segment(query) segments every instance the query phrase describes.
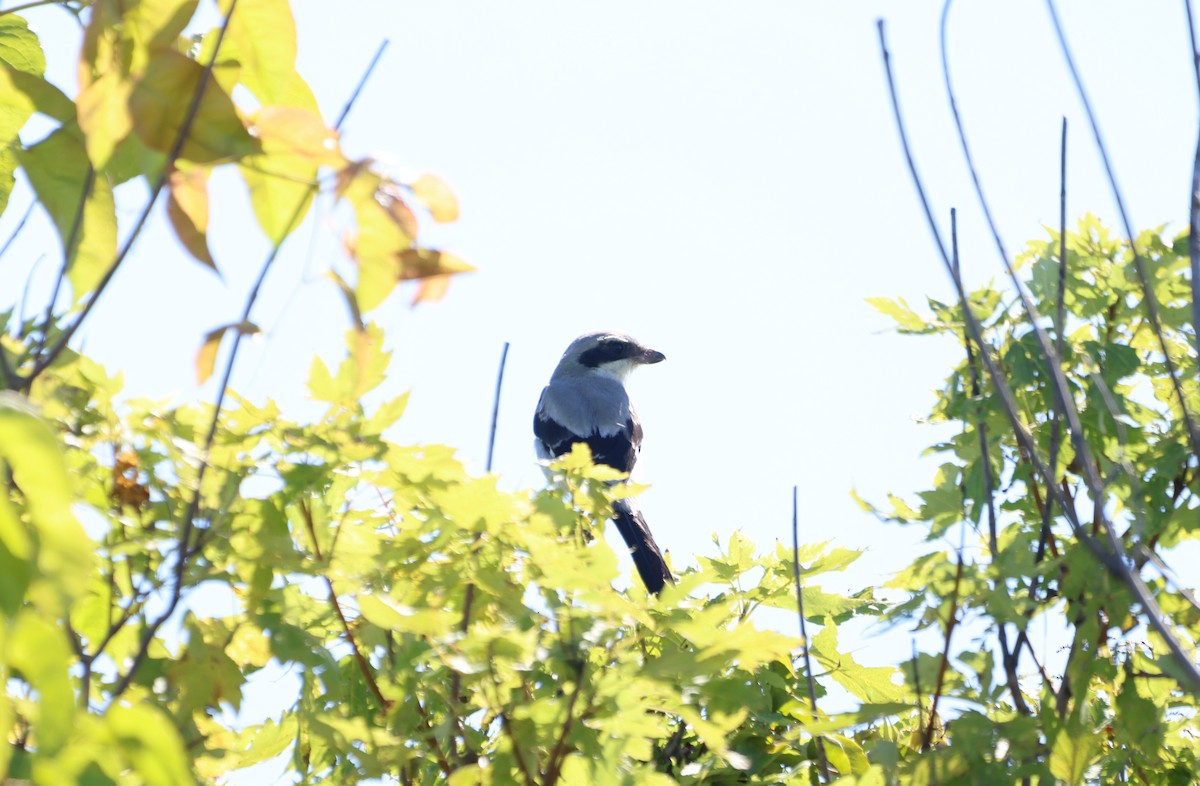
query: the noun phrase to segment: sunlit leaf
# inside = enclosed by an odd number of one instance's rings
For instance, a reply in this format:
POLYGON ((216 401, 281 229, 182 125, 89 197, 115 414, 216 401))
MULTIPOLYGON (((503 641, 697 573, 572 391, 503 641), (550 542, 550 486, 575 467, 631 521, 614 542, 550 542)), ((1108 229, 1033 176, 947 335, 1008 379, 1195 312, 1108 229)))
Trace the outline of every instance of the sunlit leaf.
POLYGON ((319 166, 342 167, 346 162, 339 149, 336 134, 325 126, 319 115, 308 109, 267 107, 253 117, 253 128, 261 146, 261 153, 244 159, 239 164, 239 169, 250 190, 251 202, 260 225, 271 242, 278 244, 301 223, 316 194, 316 179, 319 166))
POLYGON ((133 86, 126 75, 114 69, 102 73, 92 80, 80 92, 77 99, 78 123, 85 133, 87 150, 93 165, 100 169, 106 167, 117 145, 133 130, 134 120, 130 113, 130 100, 133 93, 133 86))
POLYGON ((1084 783, 1085 775, 1100 747, 1100 737, 1092 732, 1079 730, 1072 732, 1069 728, 1064 727, 1059 732, 1053 743, 1048 762, 1051 773, 1071 786, 1084 783))
MULTIPOLYGON (((145 73, 138 81, 129 100, 134 130, 147 145, 162 152, 171 152, 188 116, 191 99, 199 87, 204 70, 200 64, 172 49, 162 48, 154 51, 145 73)), ((258 145, 245 128, 230 98, 213 79, 209 78, 179 155, 182 159, 196 163, 214 163, 225 160, 234 160, 258 151, 258 145)))
POLYGON ((457 199, 454 193, 446 183, 436 176, 429 173, 425 173, 409 184, 414 197, 428 209, 432 218, 439 222, 453 222, 458 218, 459 212, 457 199))
POLYGON ((17 156, 42 206, 50 215, 57 229, 68 259, 67 273, 76 302, 93 289, 115 257, 117 241, 117 225, 112 190, 106 178, 92 176, 90 163, 77 128, 64 127, 30 148, 18 152, 17 156))
POLYGON ((418 234, 419 226, 415 215, 404 200, 396 188, 384 182, 377 196, 380 202, 391 217, 410 240, 415 240, 418 234))
MULTIPOLYGON (((288 0, 239 0, 229 25, 226 44, 241 65, 241 81, 254 95, 264 107, 293 107, 318 112, 318 106, 311 90, 295 69, 297 49, 295 24, 288 0)), ((228 13, 232 0, 220 0, 219 4, 223 13, 228 13)))
POLYGON ((215 271, 216 267, 207 244, 208 213, 207 170, 199 167, 184 170, 172 169, 168 181, 169 191, 167 205, 167 215, 178 239, 194 258, 215 271))
POLYGON ((414 306, 422 302, 432 303, 441 301, 447 293, 452 275, 431 275, 418 280, 417 289, 412 300, 414 306))
POLYGON ((175 726, 167 715, 160 710, 143 704, 113 706, 104 717, 121 751, 138 774, 140 781, 148 786, 189 786, 195 782, 190 770, 189 760, 175 726))
POLYGON ((892 666, 870 667, 861 665, 848 653, 839 651, 836 627, 830 624, 825 626, 811 641, 811 650, 813 655, 831 677, 860 701, 875 703, 887 703, 900 702, 908 698, 905 688, 892 680, 898 671, 892 666))
POLYGON ((68 744, 73 730, 76 702, 70 675, 71 655, 65 631, 31 609, 26 609, 17 618, 5 639, 5 660, 40 694, 35 725, 39 741, 39 753, 54 753, 68 744))
POLYGON ((202 384, 210 378, 213 372, 216 358, 222 338, 227 331, 233 330, 242 335, 254 335, 262 332, 258 326, 250 322, 237 322, 218 327, 206 334, 201 347, 196 356, 194 364, 197 378, 197 384, 202 384))
POLYGON ((419 279, 434 276, 443 276, 474 271, 475 268, 460 258, 452 254, 431 249, 408 248, 399 253, 400 271, 399 276, 401 280, 419 279))
POLYGON ((38 76, 43 76, 46 67, 45 57, 38 36, 29 28, 25 19, 15 13, 6 13, 0 17, 0 61, 17 70, 38 76))

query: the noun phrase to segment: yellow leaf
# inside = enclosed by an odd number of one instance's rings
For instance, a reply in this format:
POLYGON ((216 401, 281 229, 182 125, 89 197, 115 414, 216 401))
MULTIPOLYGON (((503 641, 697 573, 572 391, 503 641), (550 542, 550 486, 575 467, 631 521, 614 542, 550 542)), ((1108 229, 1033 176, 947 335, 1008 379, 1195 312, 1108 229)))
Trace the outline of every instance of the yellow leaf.
MULTIPOLYGON (((295 23, 288 0, 239 0, 231 20, 222 48, 223 58, 226 45, 241 64, 241 82, 259 101, 264 107, 296 107, 318 113, 319 108, 311 89, 294 69, 297 51, 295 23)), ((222 13, 228 13, 232 0, 219 0, 222 13)))
POLYGON ((376 197, 383 183, 381 178, 360 162, 342 171, 339 175, 340 195, 350 202, 354 210, 356 222, 355 232, 348 240, 346 248, 357 264, 358 273, 354 291, 361 312, 366 313, 383 302, 399 281, 397 255, 411 246, 411 241, 376 197))
POLYGON ((127 76, 114 69, 102 74, 81 90, 77 98, 78 125, 86 132, 86 144, 89 157, 96 168, 103 169, 108 163, 117 146, 133 129, 133 121, 129 111, 129 101, 132 91, 132 86, 127 76))
POLYGON ((418 233, 418 223, 415 215, 394 188, 384 185, 379 192, 377 198, 388 214, 408 237, 411 240, 415 240, 418 233))
POLYGON ((262 332, 258 326, 250 322, 241 322, 223 325, 207 333, 200 349, 197 354, 194 362, 198 384, 202 384, 210 378, 214 370, 217 353, 224 334, 229 330, 234 330, 243 335, 252 335, 262 332))
POLYGON ((173 168, 168 179, 169 195, 167 205, 168 217, 177 237, 191 255, 205 265, 216 271, 216 266, 208 247, 206 237, 209 208, 207 189, 208 170, 198 168, 183 170, 173 168))
POLYGON ((339 149, 336 133, 327 128, 317 112, 304 109, 275 107, 261 110, 253 119, 253 128, 261 144, 262 153, 239 161, 239 169, 250 190, 251 202, 260 225, 269 239, 278 245, 302 221, 314 198, 318 166, 346 167, 347 162, 339 149))
POLYGON ((204 340, 195 358, 194 364, 198 384, 204 384, 212 375, 219 346, 225 332, 229 326, 223 326, 207 333, 204 340))
POLYGON ((459 217, 459 210, 456 196, 447 184, 439 178, 426 172, 409 184, 415 198, 423 204, 430 212, 432 218, 438 222, 453 222, 459 217))

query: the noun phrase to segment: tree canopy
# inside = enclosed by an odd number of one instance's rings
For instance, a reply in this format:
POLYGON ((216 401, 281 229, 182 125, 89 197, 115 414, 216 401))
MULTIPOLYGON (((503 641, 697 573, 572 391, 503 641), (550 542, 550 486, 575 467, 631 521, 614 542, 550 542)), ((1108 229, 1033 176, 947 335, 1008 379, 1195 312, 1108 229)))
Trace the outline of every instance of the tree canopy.
POLYGON ((60 285, 39 313, 0 312, 0 731, 0 776, 5 784, 180 784, 221 781, 239 770, 275 758, 296 783, 738 784, 1192 783, 1200 769, 1195 645, 1200 634, 1200 604, 1168 566, 1174 549, 1200 534, 1196 415, 1200 410, 1188 236, 1157 228, 1123 240, 1090 215, 1030 243, 1016 260, 1013 288, 964 286, 958 302, 873 300, 903 334, 952 337, 964 353, 936 392, 928 420, 958 430, 929 448, 942 459, 928 489, 860 503, 881 521, 922 529, 929 549, 882 586, 838 594, 821 586, 860 555, 835 543, 758 546, 736 531, 672 565, 678 581, 656 598, 622 578, 619 559, 597 534, 616 496, 639 493, 580 447, 549 467, 552 480, 542 491, 502 491, 494 474, 471 475, 447 445, 397 443, 388 433, 405 414, 406 395, 363 404, 385 382, 390 356, 370 313, 411 280, 418 299, 437 299, 468 263, 420 242, 419 225, 456 219, 456 197, 431 173, 402 182, 340 151, 338 129, 353 103, 330 125, 295 67, 295 28, 285 0, 225 0, 219 27, 193 36, 196 0, 60 2, 85 24, 75 97, 46 81, 43 44, 14 10, 0 13, 0 212, 21 175, 62 239, 60 285), (209 268, 207 181, 216 167, 236 167, 272 248, 238 321, 214 328, 199 344, 197 376, 209 378, 224 347, 226 361, 213 404, 142 399, 70 341, 109 285, 165 191, 166 217, 186 255, 209 268), (354 275, 336 277, 353 319, 338 366, 313 359, 307 389, 325 411, 307 422, 287 418, 273 401, 244 399, 230 387, 241 339, 256 331, 252 309, 276 254, 322 191, 352 206, 345 247, 354 275), (936 633, 934 650, 860 659, 839 641, 839 629, 854 619, 936 633), (270 719, 246 723, 239 716, 255 683, 286 668, 299 685, 270 719), (113 194, 135 181, 150 187, 143 211, 119 217, 113 194), (758 624, 767 607, 800 613, 803 638, 758 624), (218 609, 197 599, 208 591, 229 600, 218 609))

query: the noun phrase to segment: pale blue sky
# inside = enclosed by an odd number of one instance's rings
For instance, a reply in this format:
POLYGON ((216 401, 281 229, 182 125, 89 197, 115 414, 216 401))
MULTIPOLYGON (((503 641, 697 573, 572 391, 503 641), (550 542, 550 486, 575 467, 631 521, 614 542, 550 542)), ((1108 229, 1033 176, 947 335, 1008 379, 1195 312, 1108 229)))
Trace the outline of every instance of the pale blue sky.
MULTIPOLYGON (((369 316, 385 325, 395 356, 386 394, 414 391, 397 439, 454 444, 472 468, 482 471, 494 378, 503 340, 511 341, 494 470, 514 489, 541 483, 531 449, 531 408, 564 347, 576 334, 599 327, 626 330, 667 355, 667 362, 636 373, 630 387, 647 432, 639 478, 653 485, 642 500, 650 525, 680 568, 737 527, 762 546, 789 536, 790 487, 800 485, 802 537, 871 551, 838 589, 857 589, 906 564, 913 535, 875 522, 850 501, 852 487, 873 498, 925 488, 934 465, 918 455, 937 435, 917 422, 959 349, 945 341, 896 337, 864 297, 950 298, 902 159, 887 100, 873 20, 886 16, 899 89, 920 165, 939 215, 959 206, 964 267, 974 282, 1001 275, 959 156, 941 81, 937 39, 940 1, 872 2, 338 3, 299 0, 300 67, 331 119, 383 37, 392 44, 346 125, 343 145, 351 155, 371 154, 444 176, 459 193, 462 219, 428 236, 470 260, 480 271, 455 281, 444 303, 409 309, 404 291, 369 316)), ((950 56, 965 122, 1004 237, 1013 250, 1057 222, 1059 123, 1065 113, 1071 124, 1069 215, 1091 210, 1113 223, 1113 203, 1041 1, 961 2, 952 10, 950 56)), ((1135 223, 1184 227, 1196 136, 1197 102, 1182 4, 1071 0, 1060 10, 1107 136, 1135 223)), ((192 358, 206 330, 235 319, 268 245, 251 220, 243 187, 233 170, 213 179, 212 249, 226 282, 190 262, 159 221, 149 229, 80 336, 88 352, 125 375, 130 393, 209 400, 216 385, 194 386, 192 358)), ((339 294, 315 274, 341 260, 338 239, 326 226, 309 223, 290 241, 254 316, 268 336, 245 347, 233 386, 251 397, 273 396, 292 414, 308 413, 303 385, 312 351, 336 361, 347 319, 339 294)), ((0 309, 18 298, 33 260, 42 253, 32 303, 57 263, 58 247, 42 219, 0 264, 0 309)), ((52 59, 51 77, 72 88, 76 30, 59 11, 29 13, 52 59)), ((4 237, 26 203, 19 193, 0 225, 4 237)), ((126 221, 142 203, 124 201, 126 221)))

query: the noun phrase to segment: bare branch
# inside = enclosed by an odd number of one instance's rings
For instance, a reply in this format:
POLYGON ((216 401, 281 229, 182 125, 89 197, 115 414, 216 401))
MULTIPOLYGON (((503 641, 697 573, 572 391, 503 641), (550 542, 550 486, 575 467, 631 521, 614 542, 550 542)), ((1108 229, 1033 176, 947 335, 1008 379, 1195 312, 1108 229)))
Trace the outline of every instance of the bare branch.
MULTIPOLYGON (((1200 359, 1200 134, 1198 134, 1197 145, 1194 158, 1190 200, 1188 245, 1189 251, 1191 274, 1193 338, 1198 357, 1200 359)), ((1190 0, 1184 0, 1194 69, 1198 90, 1200 90, 1200 49, 1198 49, 1192 10, 1190 0)))
MULTIPOLYGON (((1053 471, 1036 455, 1036 445, 1028 429, 1020 418, 1013 393, 997 364, 988 352, 981 352, 982 359, 1019 444, 1026 450, 1037 471, 1044 479, 1048 491, 1063 510, 1074 534, 1113 575, 1124 583, 1145 610, 1149 624, 1164 638, 1181 671, 1181 681, 1189 691, 1200 691, 1200 670, 1184 650, 1162 611, 1139 577, 1131 570, 1107 520, 1104 530, 1109 543, 1107 548, 1082 528, 1062 489, 1055 485, 1053 471)), ((898 132, 909 170, 939 255, 957 290, 960 300, 967 299, 961 280, 954 277, 952 263, 944 245, 912 156, 901 114, 887 47, 883 20, 878 20, 878 29, 881 51, 891 101, 898 132)), ((1094 498, 1102 497, 1103 487, 1098 478, 1072 401, 1063 396, 1069 391, 1053 349, 1037 321, 1033 319, 1034 327, 1054 377, 1060 405, 1064 409, 1077 454, 1083 462, 1084 477, 1094 498)), ((982 327, 968 308, 964 314, 973 339, 982 348, 982 327)), ((1028 299, 1022 288, 1023 299, 1028 299)))
MULTIPOLYGON (((812 716, 814 723, 818 720, 815 685, 811 660, 809 641, 807 634, 803 603, 802 581, 799 558, 798 517, 798 487, 793 486, 793 508, 792 523, 794 580, 797 602, 800 633, 803 641, 803 655, 807 688, 812 716)), ((814 735, 819 765, 826 784, 832 781, 823 741, 821 735, 814 735)))
POLYGON ((34 356, 40 355, 46 344, 50 330, 54 320, 54 307, 71 263, 71 258, 77 246, 87 203, 94 187, 96 175, 95 169, 89 162, 82 191, 64 247, 62 263, 60 267, 51 293, 48 300, 36 347, 33 351, 34 356))
MULTIPOLYGON (((963 562, 960 554, 957 562, 955 578, 950 600, 950 605, 945 629, 943 650, 939 663, 939 668, 934 691, 932 695, 929 718, 922 735, 922 752, 927 751, 932 741, 934 719, 937 717, 938 706, 944 685, 944 680, 948 665, 952 634, 958 622, 957 613, 957 606, 963 571, 963 562)), ((1024 704, 1018 689, 1015 695, 1020 704, 1024 704)), ((1029 714, 1027 709, 1021 714, 1029 714)))
MULTIPOLYGON (((1143 257, 1138 253, 1136 245, 1136 234, 1133 227, 1093 110, 1067 42, 1053 0, 1045 0, 1062 51, 1086 114, 1120 215, 1133 258, 1135 271, 1142 290, 1146 313, 1163 355, 1164 364, 1180 409, 1193 454, 1200 458, 1200 429, 1189 410, 1177 368, 1163 331, 1157 301, 1143 257)), ((1196 262, 1193 254, 1193 314, 1197 314, 1195 298, 1197 284, 1195 278, 1196 262)), ((1193 188, 1193 203, 1196 198, 1193 188)))
MULTIPOLYGON (((994 565, 999 556, 998 527, 995 505, 995 483, 990 463, 989 446, 985 418, 980 414, 976 428, 979 436, 981 459, 983 466, 984 491, 988 518, 988 543, 990 559, 994 565)), ((1016 669, 1019 657, 1017 651, 1009 646, 1006 623, 998 622, 997 633, 1007 684, 1016 709, 1022 716, 1031 714, 1022 694, 1016 669)), ((957 211, 951 208, 951 268, 956 288, 961 294, 966 292, 962 281, 957 239, 957 211)), ((972 398, 977 401, 982 393, 970 333, 965 331, 964 340, 970 377, 972 398)), ((947 664, 951 633, 955 623, 953 619, 947 623, 945 649, 933 702, 935 711, 944 672, 947 664)), ((953 613, 957 599, 962 569, 962 556, 960 551, 951 608, 953 613)), ((960 299, 960 306, 964 313, 968 312, 970 305, 964 294, 960 299)), ((980 353, 986 355, 988 349, 980 342, 980 353)), ((923 745, 928 748, 928 735, 923 745)))

